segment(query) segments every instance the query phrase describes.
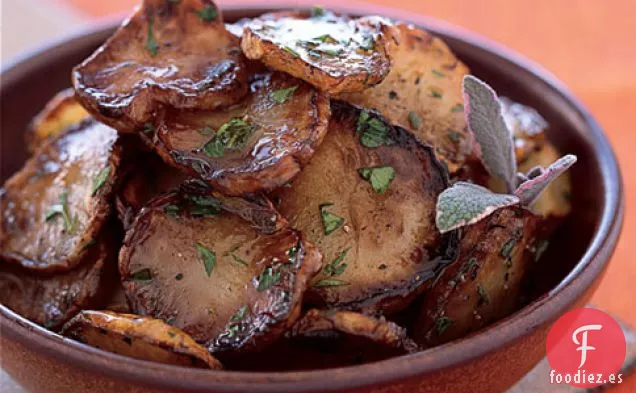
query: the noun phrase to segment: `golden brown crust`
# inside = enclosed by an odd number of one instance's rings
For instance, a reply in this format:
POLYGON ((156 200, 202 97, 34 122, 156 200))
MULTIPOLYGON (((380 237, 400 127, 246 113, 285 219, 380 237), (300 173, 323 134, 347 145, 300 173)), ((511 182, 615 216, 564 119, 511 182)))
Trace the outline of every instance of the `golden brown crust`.
POLYGON ((42 146, 20 171, 13 175, 5 184, 0 195, 0 257, 11 263, 19 264, 28 269, 42 271, 65 271, 78 264, 86 252, 86 246, 97 238, 111 211, 110 199, 119 175, 121 150, 115 130, 91 120, 87 120, 42 146))
POLYGON ((75 98, 74 89, 68 88, 57 93, 38 114, 32 121, 27 130, 26 137, 27 148, 30 154, 34 153, 36 149, 47 141, 56 137, 74 125, 90 117, 88 113, 75 98))
POLYGON ((424 31, 403 23, 396 23, 392 28, 390 51, 393 60, 391 71, 381 83, 362 92, 341 94, 336 97, 357 106, 376 110, 391 122, 411 131, 422 141, 434 146, 439 159, 447 165, 451 173, 457 172, 472 153, 473 139, 466 126, 463 111, 462 82, 464 76, 469 73, 468 68, 456 57, 442 40, 424 31))
POLYGON ((165 161, 203 180, 229 195, 241 195, 262 190, 271 190, 286 183, 297 174, 313 155, 325 135, 330 114, 328 96, 304 82, 281 73, 274 73, 256 76, 251 85, 252 92, 242 103, 222 112, 201 111, 193 112, 173 111, 168 113, 159 121, 154 134, 143 135, 165 161), (226 127, 225 135, 219 131, 226 127))
POLYGON ((244 24, 241 48, 247 57, 254 60, 259 60, 273 69, 285 72, 305 81, 330 94, 358 91, 381 82, 390 70, 391 62, 388 52, 389 30, 387 22, 378 18, 366 18, 354 20, 328 12, 323 15, 308 18, 294 12, 281 12, 263 15, 244 24))
POLYGON ((266 216, 275 221, 281 220, 271 206, 267 215, 267 207, 247 201, 231 204, 224 200, 217 204, 207 195, 182 192, 155 199, 143 210, 127 234, 120 256, 120 271, 125 289, 134 312, 169 321, 209 348, 213 353, 240 352, 257 350, 276 340, 299 317, 302 298, 308 282, 320 268, 321 255, 310 243, 303 240, 301 234, 284 226, 271 235, 271 222, 264 227, 262 217, 266 216), (245 210, 255 210, 256 214, 245 212, 240 215, 230 212, 242 204, 245 210), (254 221, 244 221, 248 217, 254 217, 254 221))
POLYGON ((435 205, 438 194, 447 187, 447 172, 435 158, 431 149, 419 143, 408 131, 388 124, 375 115, 367 114, 376 126, 386 131, 386 144, 373 148, 364 146, 361 141, 365 134, 355 130, 363 113, 345 104, 335 104, 325 140, 310 163, 290 184, 275 191, 272 197, 279 210, 290 222, 293 227, 300 230, 322 250, 325 269, 313 281, 313 286, 308 294, 308 301, 322 308, 343 308, 355 310, 381 310, 387 312, 396 311, 406 306, 424 287, 424 283, 433 276, 433 272, 446 248, 446 238, 441 236, 434 225, 435 205), (360 170, 382 166, 392 168, 395 174, 384 193, 374 191, 372 183, 361 176, 360 170), (326 230, 323 215, 334 222, 342 220, 334 230, 326 230))
POLYGON ((448 266, 439 276, 426 296, 414 330, 415 338, 420 345, 427 347, 443 343, 475 331, 513 312, 517 306, 523 277, 534 260, 535 243, 541 221, 539 217, 518 205, 502 209, 478 223, 465 228, 460 244, 460 251, 457 259, 448 266))
POLYGON ((123 24, 107 42, 73 71, 73 85, 80 101, 89 112, 99 120, 123 132, 140 131, 164 105, 182 109, 214 109, 231 105, 240 100, 248 91, 246 61, 239 48, 239 40, 225 30, 219 10, 211 0, 183 0, 176 2, 161 0, 144 0, 137 12, 123 24))
POLYGON ((221 363, 210 355, 207 350, 182 331, 159 320, 128 314, 122 314, 106 311, 83 311, 65 325, 61 334, 81 342, 104 350, 133 358, 167 364, 203 368, 222 369, 221 363))

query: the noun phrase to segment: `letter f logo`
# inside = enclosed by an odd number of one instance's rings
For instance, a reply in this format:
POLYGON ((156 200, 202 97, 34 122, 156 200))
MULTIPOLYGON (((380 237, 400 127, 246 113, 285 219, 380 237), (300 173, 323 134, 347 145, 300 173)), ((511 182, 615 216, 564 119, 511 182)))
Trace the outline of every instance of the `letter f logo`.
POLYGON ((586 355, 588 350, 594 350, 597 348, 587 345, 588 341, 588 330, 601 330, 602 325, 598 325, 586 325, 582 326, 575 330, 572 336, 572 339, 575 344, 580 345, 576 350, 581 352, 581 360, 580 364, 578 368, 580 369, 586 362, 586 355), (580 343, 577 337, 578 334, 582 332, 582 339, 580 343))

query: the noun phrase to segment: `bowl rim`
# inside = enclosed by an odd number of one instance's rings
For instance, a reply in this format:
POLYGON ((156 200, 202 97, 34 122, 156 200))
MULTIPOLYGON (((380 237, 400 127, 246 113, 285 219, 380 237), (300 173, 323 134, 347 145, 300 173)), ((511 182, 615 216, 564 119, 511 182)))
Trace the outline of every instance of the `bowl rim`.
MULTIPOLYGON (((330 0, 324 5, 339 12, 355 14, 377 14, 412 23, 438 35, 458 41, 480 50, 517 69, 556 94, 575 112, 586 127, 603 182, 605 202, 602 208, 601 219, 589 246, 577 264, 555 288, 515 313, 471 335, 421 352, 362 365, 324 370, 262 373, 234 371, 202 370, 161 364, 130 358, 104 351, 64 338, 29 321, 0 304, 0 334, 71 365, 113 377, 150 386, 198 391, 234 392, 243 390, 253 392, 297 392, 300 382, 306 392, 360 388, 365 386, 380 385, 433 373, 480 358, 526 336, 539 327, 555 319, 575 303, 598 278, 608 263, 619 236, 623 220, 624 200, 620 169, 616 157, 606 136, 597 122, 586 109, 561 82, 540 66, 502 46, 475 33, 436 19, 395 9, 350 1, 345 5, 330 0), (507 326, 503 335, 499 328, 502 324, 507 326)), ((79 42, 100 35, 119 24, 118 20, 105 20, 21 56, 1 67, 0 90, 9 81, 24 74, 50 52, 63 52, 79 42)), ((256 0, 252 0, 238 4, 223 4, 223 12, 236 14, 247 11, 264 12, 287 8, 299 8, 298 2, 273 2, 266 5, 256 0)))

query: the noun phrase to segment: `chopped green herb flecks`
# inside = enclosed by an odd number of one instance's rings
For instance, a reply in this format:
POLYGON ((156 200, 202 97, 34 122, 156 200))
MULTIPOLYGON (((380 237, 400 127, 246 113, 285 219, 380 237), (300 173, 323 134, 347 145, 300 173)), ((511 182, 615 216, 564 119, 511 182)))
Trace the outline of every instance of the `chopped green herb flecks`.
POLYGON ((451 108, 451 113, 455 113, 464 112, 464 105, 462 104, 457 104, 451 108))
POLYGON ((226 151, 239 151, 244 148, 256 127, 243 119, 238 118, 234 118, 221 126, 218 131, 210 141, 205 144, 202 150, 206 154, 211 157, 220 157, 224 155, 226 151))
POLYGON ((202 21, 206 22, 210 22, 214 20, 215 20, 218 15, 218 11, 215 5, 213 4, 207 4, 204 8, 198 11, 197 12, 198 16, 200 17, 202 21))
POLYGON ((224 254, 226 257, 230 257, 235 262, 244 266, 249 266, 248 262, 243 259, 239 257, 235 254, 238 250, 241 247, 237 246, 232 249, 224 254))
POLYGON ((154 35, 153 27, 154 23, 154 19, 151 14, 148 18, 148 22, 147 37, 145 46, 152 57, 156 56, 158 52, 159 46, 156 41, 154 35))
POLYGON ((291 87, 277 90, 272 92, 271 94, 271 98, 275 103, 280 104, 284 103, 286 101, 291 97, 293 96, 294 92, 298 89, 298 85, 291 87))
POLYGON ((106 182, 107 181, 111 171, 111 169, 110 165, 109 165, 105 167, 99 172, 94 180, 92 190, 92 196, 95 196, 97 192, 106 182))
POLYGON ((64 231, 68 233, 72 233, 75 225, 77 222, 77 215, 72 219, 69 211, 68 202, 68 191, 64 189, 61 193, 59 197, 59 203, 52 206, 48 210, 45 215, 45 221, 49 221, 53 219, 59 215, 62 216, 64 224, 64 231))
POLYGON ((283 49, 289 53, 297 57, 300 57, 299 53, 295 50, 292 48, 288 46, 283 47, 283 49))
POLYGON ((86 250, 94 246, 98 242, 94 239, 90 239, 82 248, 82 250, 86 250))
POLYGON ((535 262, 539 261, 539 260, 545 251, 547 250, 549 243, 547 240, 539 240, 536 244, 534 250, 534 258, 535 262))
POLYGON ((325 9, 319 6, 313 6, 311 10, 311 16, 312 18, 317 17, 321 17, 325 15, 325 9))
POLYGON ((431 97, 438 99, 442 99, 443 98, 443 94, 440 91, 431 89, 431 97))
POLYGON ((216 264, 216 254, 214 251, 210 250, 204 246, 199 243, 197 243, 196 247, 199 258, 202 260, 205 272, 209 278, 216 264))
POLYGON ((514 236, 507 241, 505 242, 500 251, 500 255, 507 260, 511 259, 513 250, 518 241, 519 240, 517 236, 514 236))
POLYGON ((248 309, 247 305, 243 305, 230 319, 230 322, 239 322, 243 320, 247 315, 248 309))
POLYGON ((356 128, 358 133, 360 133, 360 143, 364 146, 370 148, 376 148, 385 145, 390 145, 391 141, 388 136, 388 131, 387 127, 383 122, 376 118, 371 116, 368 111, 361 111, 358 119, 356 128))
POLYGON ((338 255, 331 263, 326 265, 323 270, 323 274, 330 276, 338 276, 342 274, 345 270, 348 265, 343 262, 350 248, 347 248, 338 255))
POLYGON ((176 333, 172 331, 168 331, 167 333, 171 338, 175 338, 176 337, 176 333))
POLYGON ((330 287, 345 286, 350 284, 346 281, 340 280, 338 279, 331 278, 327 279, 323 279, 317 282, 312 286, 316 288, 325 287, 330 287))
POLYGON ((178 218, 178 214, 180 210, 179 206, 173 204, 169 204, 169 205, 164 206, 164 212, 174 219, 178 218))
POLYGON ((422 120, 418 113, 411 111, 408 115, 409 122, 412 130, 417 130, 421 127, 422 120))
POLYGON ((374 192, 378 194, 382 194, 387 191, 388 187, 394 179, 396 174, 395 170, 390 166, 382 166, 376 167, 362 168, 358 169, 358 173, 363 179, 368 181, 371 185, 374 192))
POLYGON ((138 281, 141 282, 148 281, 152 280, 152 274, 150 269, 146 268, 133 273, 130 278, 134 281, 138 281))
POLYGON ((210 196, 197 196, 191 195, 187 198, 189 198, 192 204, 189 209, 189 213, 194 216, 202 216, 206 217, 215 216, 222 212, 222 208, 221 210, 222 202, 217 199, 210 196))
POLYGON ((435 329, 438 336, 440 336, 451 326, 453 322, 450 318, 443 316, 441 316, 436 320, 435 325, 435 329))
POLYGON ((373 36, 369 34, 364 36, 363 40, 360 46, 361 49, 367 51, 371 51, 375 49, 375 40, 373 36))
POLYGON ((478 284, 477 287, 477 293, 479 297, 478 304, 478 305, 489 304, 489 299, 488 295, 485 290, 482 286, 478 284))
POLYGON ((271 267, 266 267, 258 279, 257 290, 258 292, 262 292, 268 289, 280 281, 281 277, 281 271, 276 271, 271 267))
POLYGON ((314 41, 318 41, 322 43, 331 43, 329 44, 337 43, 337 40, 330 35, 329 34, 326 34, 319 36, 312 39, 314 41))
POLYGON ((345 219, 326 210, 334 204, 328 203, 319 205, 320 212, 324 233, 325 235, 329 235, 339 228, 345 223, 345 219))
POLYGON ((440 77, 445 77, 446 75, 442 72, 438 70, 434 69, 431 70, 431 71, 435 76, 440 77))
POLYGON ((447 135, 450 141, 451 141, 454 143, 459 143, 461 140, 461 134, 455 130, 449 129, 447 135))

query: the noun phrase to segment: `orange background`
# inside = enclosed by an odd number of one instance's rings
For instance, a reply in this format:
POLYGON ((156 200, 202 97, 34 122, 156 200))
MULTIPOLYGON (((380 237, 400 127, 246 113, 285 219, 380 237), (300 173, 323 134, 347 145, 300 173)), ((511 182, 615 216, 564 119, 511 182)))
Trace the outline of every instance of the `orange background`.
MULTIPOLYGON (((592 300, 594 304, 620 317, 632 327, 636 327, 636 264, 631 259, 636 253, 636 211, 631 209, 636 203, 636 134, 628 120, 636 114, 636 0, 419 0, 411 1, 389 0, 368 0, 368 3, 398 8, 438 18, 474 31, 504 45, 541 64, 566 83, 591 110, 606 130, 619 157, 624 178, 627 204, 627 216, 621 239, 604 281, 592 300)), ((139 0, 64 0, 96 18, 130 10, 139 0)), ((615 391, 636 391, 636 378, 631 378, 631 388, 625 385, 615 391)), ((323 4, 347 4, 346 0, 318 1, 323 4)), ((298 1, 304 4, 313 4, 313 1, 298 1)), ((220 1, 221 7, 231 1, 220 1)), ((236 0, 231 3, 240 3, 245 1, 236 0)))

